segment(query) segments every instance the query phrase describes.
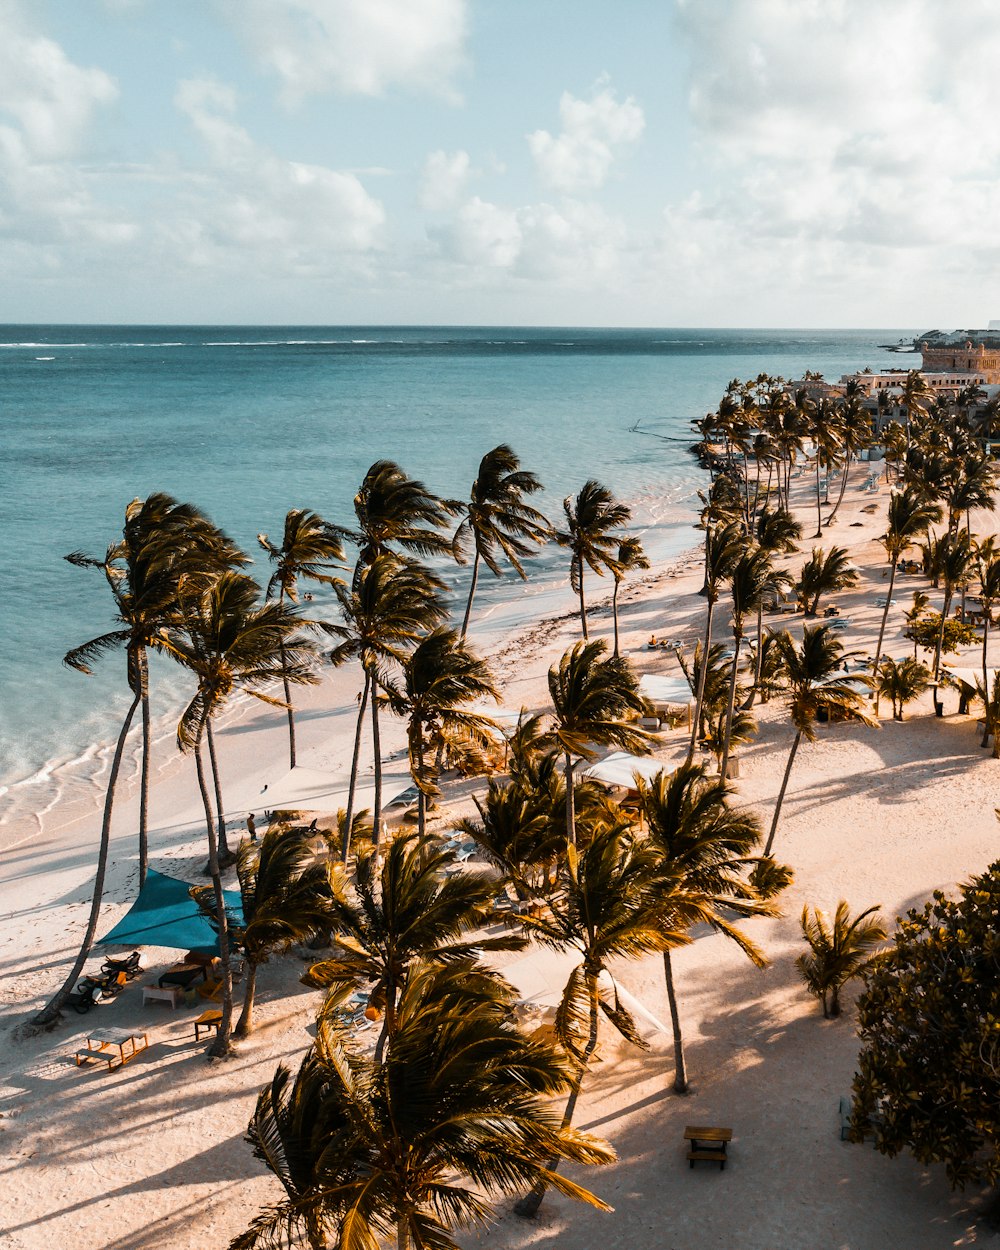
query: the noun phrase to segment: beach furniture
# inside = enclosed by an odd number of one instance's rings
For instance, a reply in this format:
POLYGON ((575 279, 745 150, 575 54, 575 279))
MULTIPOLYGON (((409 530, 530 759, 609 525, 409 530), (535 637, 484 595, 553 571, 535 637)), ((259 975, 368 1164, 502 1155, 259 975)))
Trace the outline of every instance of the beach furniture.
POLYGON ((108 957, 102 965, 102 974, 115 976, 123 972, 127 980, 131 981, 142 971, 139 951, 135 950, 127 956, 122 958, 108 957))
POLYGON ((207 977, 206 968, 202 963, 182 963, 173 966, 165 973, 161 975, 158 981, 158 987, 173 986, 185 989, 192 986, 197 980, 205 981, 207 977))
POLYGON ((210 1033, 213 1028, 218 1031, 222 1018, 222 1011, 218 1009, 209 1009, 198 1016, 194 1023, 195 1040, 199 1041, 202 1032, 210 1033))
POLYGON ((184 991, 181 987, 173 986, 162 986, 147 984, 142 986, 142 999, 143 1005, 149 1002, 161 1002, 168 1003, 173 1010, 183 1001, 184 991))
POLYGON ((207 1001, 211 1001, 216 1002, 221 1000, 223 988, 223 982, 221 978, 205 982, 197 987, 197 992, 200 997, 207 1001))
POLYGON ((148 1038, 146 1032, 135 1032, 117 1029, 94 1030, 86 1039, 86 1048, 76 1052, 75 1059, 78 1067, 88 1060, 97 1060, 108 1064, 109 1071, 128 1063, 139 1053, 148 1047, 148 1038))
POLYGON ((719 1162, 720 1170, 724 1170, 727 1159, 727 1145, 732 1140, 733 1131, 730 1127, 686 1126, 683 1139, 691 1144, 686 1152, 689 1165, 692 1169, 696 1162, 719 1162))

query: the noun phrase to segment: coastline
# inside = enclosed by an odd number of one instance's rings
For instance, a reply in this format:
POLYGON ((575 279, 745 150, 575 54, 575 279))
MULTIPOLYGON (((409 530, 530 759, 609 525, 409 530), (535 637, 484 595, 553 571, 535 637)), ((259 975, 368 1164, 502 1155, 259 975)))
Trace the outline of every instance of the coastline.
MULTIPOLYGON (((943 720, 933 716, 928 695, 907 710, 907 721, 873 730, 829 725, 799 751, 774 852, 796 872, 780 918, 752 922, 771 966, 759 973, 721 936, 702 934, 675 957, 675 972, 693 1085, 689 1098, 671 1096, 672 1055, 669 1036, 655 1036, 649 1053, 612 1042, 584 1087, 578 1123, 606 1134, 619 1152, 619 1163, 581 1177, 617 1209, 602 1218, 550 1194, 536 1223, 524 1224, 504 1206, 489 1233, 464 1235, 462 1246, 517 1250, 557 1240, 565 1250, 591 1250, 596 1235, 611 1250, 662 1244, 664 1227, 677 1247, 738 1242, 748 1250, 812 1250, 821 1226, 852 1250, 874 1244, 936 1250, 963 1243, 983 1195, 949 1193, 941 1168, 923 1168, 908 1157, 891 1160, 839 1140, 835 1107, 850 1085, 856 1049, 849 990, 842 1019, 825 1022, 797 976, 798 915, 805 902, 832 911, 841 896, 856 910, 877 902, 889 919, 981 869, 994 858, 996 762, 979 749, 974 716, 957 716, 951 694, 943 720), (723 1174, 689 1171, 681 1154, 684 1123, 733 1123, 733 1161, 723 1174), (774 1201, 777 1176, 795 1193, 795 1201, 774 1201)), ((69 1056, 87 1023, 73 1016, 57 1032, 5 1046, 0 1064, 0 1144, 10 1180, 0 1184, 7 1203, 11 1250, 70 1243, 86 1250, 179 1250, 227 1242, 276 1191, 276 1182, 253 1158, 242 1136, 257 1091, 279 1061, 294 1065, 311 1040, 307 1030, 320 997, 297 982, 303 965, 291 954, 261 972, 259 1029, 231 1062, 206 1064, 184 1012, 141 1004, 134 988, 100 1010, 100 1021, 149 1028, 151 1050, 120 1077, 76 1070, 69 1056)), ((75 947, 88 904, 95 824, 83 818, 21 846, 0 860, 0 906, 10 918, 0 938, 3 1005, 0 1026, 6 1033, 53 989, 75 947)), ((620 610, 623 650, 642 672, 676 672, 673 654, 646 649, 648 635, 668 632, 690 647, 704 626, 699 552, 695 548, 623 587, 620 610)), ((844 644, 870 649, 877 633, 886 560, 878 542, 888 491, 874 496, 849 488, 840 519, 823 540, 849 546, 862 583, 837 599, 851 623, 844 644)), ((284 723, 264 709, 227 724, 218 737, 228 809, 257 810, 266 779, 288 771, 284 723)), ((182 759, 159 782, 151 832, 152 863, 188 880, 198 880, 204 856, 192 762, 182 759)), ((547 667, 580 635, 575 613, 529 622, 496 656, 508 707, 545 708, 547 667)), ((303 764, 335 770, 344 766, 353 722, 353 675, 342 672, 299 702, 303 764)), ((766 819, 773 809, 792 735, 780 699, 757 708, 760 736, 741 752, 737 799, 766 819)), ((128 803, 117 807, 102 932, 122 914, 134 893, 135 851, 128 803)), ((615 975, 660 1020, 669 1018, 659 958, 623 965, 615 975)), ((386 721, 387 788, 408 784, 400 727, 386 721)), ((437 833, 470 808, 471 784, 451 786, 431 827, 437 833)), ((898 590, 887 645, 900 654, 905 596, 927 582, 914 577, 898 590)), ((655 755, 669 768, 683 758, 686 734, 666 734, 655 755)), ((146 947, 142 959, 154 978, 173 953, 146 947)), ((593 636, 610 634, 610 611, 595 601, 593 636)), ((808 484, 800 484, 797 511, 808 520, 808 484)), ((768 621, 797 633, 803 621, 797 616, 768 621)), ((786 563, 796 568, 808 557, 809 538, 786 563)), ((727 637, 724 611, 718 613, 717 640, 727 637)))

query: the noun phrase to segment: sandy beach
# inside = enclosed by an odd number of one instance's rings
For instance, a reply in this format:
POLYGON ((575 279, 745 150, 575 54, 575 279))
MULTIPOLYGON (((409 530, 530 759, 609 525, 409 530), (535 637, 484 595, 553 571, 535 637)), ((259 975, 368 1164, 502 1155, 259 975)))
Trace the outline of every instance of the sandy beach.
MULTIPOLYGON (((619 1153, 618 1163, 580 1178, 616 1208, 604 1216, 549 1193, 535 1222, 522 1222, 503 1205, 496 1225, 462 1243, 502 1249, 558 1244, 567 1250, 732 1247, 748 1250, 932 1250, 990 1242, 976 1223, 979 1192, 951 1193, 942 1171, 839 1140, 838 1101, 850 1088, 856 1050, 851 987, 840 1019, 825 1021, 793 965, 803 947, 797 919, 805 902, 831 912, 842 897, 857 911, 877 902, 889 920, 988 866, 997 847, 996 795, 1000 764, 979 746, 975 712, 957 716, 957 693, 946 690, 944 719, 935 718, 929 693, 878 729, 825 724, 798 754, 774 851, 796 874, 777 919, 749 922, 771 965, 758 972, 721 936, 703 934, 673 957, 693 1089, 687 1097, 673 1095, 671 1039, 657 1034, 647 1054, 605 1036, 603 1059, 587 1077, 576 1124, 607 1136, 619 1153), (732 1125, 734 1134, 727 1169, 687 1168, 683 1127, 700 1123, 732 1125)), ((280 1061, 294 1066, 308 1045, 319 994, 298 983, 304 965, 293 954, 260 970, 258 1029, 230 1061, 207 1062, 190 1023, 199 1009, 142 1003, 137 983, 97 1012, 101 1025, 148 1029, 150 1049, 122 1070, 77 1069, 72 1057, 94 1018, 71 1014, 52 1033, 15 1041, 15 1032, 65 976, 86 918, 100 816, 91 802, 49 812, 41 835, 27 830, 0 858, 0 1169, 0 1245, 11 1250, 71 1245, 79 1250, 182 1250, 225 1245, 280 1188, 242 1139, 257 1092, 280 1061)), ((641 672, 680 674, 672 652, 646 648, 651 633, 692 644, 703 628, 700 556, 693 554, 624 584, 619 604, 623 651, 641 672)), ((863 494, 853 486, 821 543, 846 545, 862 575, 857 588, 837 596, 849 649, 874 650, 888 568, 877 536, 884 530, 887 489, 863 494)), ((239 830, 247 812, 269 807, 288 770, 284 718, 261 706, 230 718, 218 737, 227 808, 239 830)), ((151 866, 195 882, 205 857, 193 762, 172 752, 159 770, 151 803, 151 866)), ((336 779, 346 778, 360 679, 352 668, 296 695, 301 767, 336 779)), ((493 654, 507 708, 545 709, 547 668, 578 636, 578 620, 528 622, 493 654)), ((793 735, 779 698, 756 710, 760 735, 740 753, 738 800, 769 820, 793 735)), ((127 911, 137 887, 134 785, 117 805, 101 933, 127 911)), ((619 968, 620 981, 659 1019, 669 1019, 660 960, 653 958, 619 968)), ((925 577, 898 579, 884 647, 889 655, 907 654, 902 615, 925 577)), ((402 727, 389 722, 384 735, 386 797, 408 785, 402 727)), ((442 832, 471 805, 472 784, 448 786, 431 828, 442 832)), ((667 768, 681 761, 687 737, 678 729, 664 736, 655 753, 667 768)), ((173 952, 146 948, 142 963, 154 975, 172 961, 173 952)), ((611 635, 610 607, 593 612, 592 635, 611 635)), ((339 796, 318 785, 314 808, 329 812, 339 796)), ((807 537, 786 564, 798 570, 812 545, 807 537)), ((764 618, 801 634, 802 616, 764 618)), ((811 534, 810 497, 803 492, 797 511, 811 534)), ((717 612, 716 638, 726 638, 728 611, 717 612)), ((363 753, 362 801, 372 773, 363 753)), ((611 589, 592 579, 591 596, 611 589)), ((987 515, 972 529, 993 530, 987 515)))

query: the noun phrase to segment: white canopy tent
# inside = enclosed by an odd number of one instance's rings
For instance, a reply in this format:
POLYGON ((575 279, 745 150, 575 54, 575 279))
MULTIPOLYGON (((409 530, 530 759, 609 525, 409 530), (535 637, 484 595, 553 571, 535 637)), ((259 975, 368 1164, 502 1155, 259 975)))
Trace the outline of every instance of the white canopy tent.
POLYGON ((642 696, 654 705, 671 706, 689 706, 695 699, 686 679, 659 674, 640 674, 639 679, 639 689, 642 696))
MULTIPOLYGON (((982 682, 983 672, 981 667, 976 668, 951 666, 944 666, 943 672, 975 692, 978 683, 982 682)), ((991 691, 997 672, 997 668, 987 667, 988 685, 991 691)))
POLYGON ((615 752, 584 770, 583 775, 604 784, 631 789, 635 788, 635 774, 639 774, 644 780, 649 781, 664 768, 662 761, 633 755, 625 752, 615 752))

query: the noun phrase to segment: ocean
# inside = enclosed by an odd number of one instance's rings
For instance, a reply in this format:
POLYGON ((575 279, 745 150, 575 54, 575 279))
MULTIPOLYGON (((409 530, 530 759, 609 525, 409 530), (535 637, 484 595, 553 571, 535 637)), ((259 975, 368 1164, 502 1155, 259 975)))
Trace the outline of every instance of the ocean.
MULTIPOLYGON (((352 523, 351 501, 370 463, 391 458, 442 495, 465 498, 482 454, 500 442, 508 442, 547 488, 535 504, 557 521, 563 497, 594 476, 634 507, 634 528, 658 563, 694 545, 696 494, 705 478, 690 455, 691 420, 716 407, 727 381, 766 372, 796 378, 809 368, 831 378, 867 366, 908 368, 915 359, 879 348, 908 335, 908 331, 791 331, 369 327, 0 325, 0 426, 4 470, 0 504, 0 832, 25 836, 62 797, 101 789, 109 748, 128 702, 122 657, 112 654, 90 679, 61 665, 67 649, 115 627, 108 590, 99 572, 74 568, 61 557, 77 549, 99 556, 120 534, 124 505, 157 490, 197 504, 260 561, 251 572, 264 581, 269 571, 255 540, 261 530, 279 542, 287 509, 309 507, 333 522, 352 523)), ((552 545, 530 562, 531 580, 481 578, 472 636, 496 635, 527 614, 572 609, 566 553, 552 545)), ((182 671, 161 662, 153 671, 153 704, 158 736, 169 737, 190 684, 182 671)), ((467 588, 468 567, 444 569, 458 603, 467 588)), ((611 587, 590 578, 589 593, 595 599, 611 587)), ((319 614, 331 607, 318 592, 310 609, 319 614)))

